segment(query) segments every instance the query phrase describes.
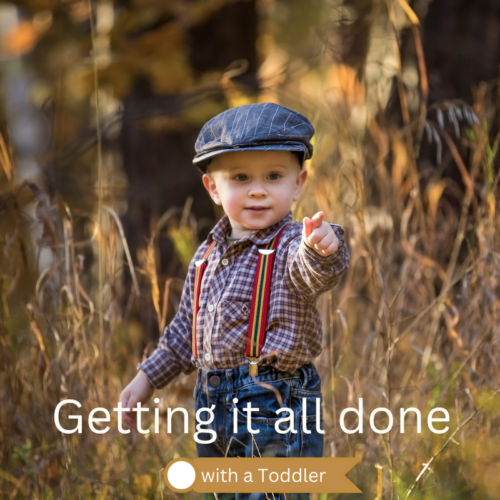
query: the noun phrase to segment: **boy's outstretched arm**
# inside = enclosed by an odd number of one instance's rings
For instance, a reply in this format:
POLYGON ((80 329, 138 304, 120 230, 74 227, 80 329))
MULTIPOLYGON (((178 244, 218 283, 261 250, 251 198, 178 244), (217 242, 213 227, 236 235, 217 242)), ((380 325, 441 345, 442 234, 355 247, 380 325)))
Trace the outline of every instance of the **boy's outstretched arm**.
POLYGON ((315 300, 318 296, 334 287, 342 275, 349 268, 349 254, 343 238, 343 230, 340 226, 328 223, 323 220, 324 212, 319 212, 311 218, 305 217, 303 221, 302 237, 293 239, 288 246, 287 271, 288 271, 286 280, 289 286, 304 300, 315 300))

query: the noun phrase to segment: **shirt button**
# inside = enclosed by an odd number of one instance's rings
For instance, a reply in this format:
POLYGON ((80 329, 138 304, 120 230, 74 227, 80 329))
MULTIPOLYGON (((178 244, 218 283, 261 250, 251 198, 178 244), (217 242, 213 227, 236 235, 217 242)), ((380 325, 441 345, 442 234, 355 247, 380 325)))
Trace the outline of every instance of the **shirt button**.
POLYGON ((225 266, 227 266, 229 262, 228 259, 224 258, 223 260, 222 258, 222 264, 225 266))
POLYGON ((214 308, 215 307, 211 304, 208 305, 208 310, 209 312, 213 312, 214 308))
POLYGON ((210 361, 211 358, 210 353, 206 352, 208 353, 205 353, 204 357, 206 361, 210 361))

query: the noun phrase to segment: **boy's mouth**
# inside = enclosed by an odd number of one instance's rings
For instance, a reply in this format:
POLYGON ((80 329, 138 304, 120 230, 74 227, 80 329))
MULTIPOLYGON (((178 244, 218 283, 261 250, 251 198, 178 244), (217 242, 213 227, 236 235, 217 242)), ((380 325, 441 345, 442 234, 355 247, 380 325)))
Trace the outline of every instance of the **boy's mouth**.
POLYGON ((246 207, 245 210, 249 210, 249 211, 257 213, 261 213, 269 209, 269 207, 265 207, 254 206, 250 207, 246 207))

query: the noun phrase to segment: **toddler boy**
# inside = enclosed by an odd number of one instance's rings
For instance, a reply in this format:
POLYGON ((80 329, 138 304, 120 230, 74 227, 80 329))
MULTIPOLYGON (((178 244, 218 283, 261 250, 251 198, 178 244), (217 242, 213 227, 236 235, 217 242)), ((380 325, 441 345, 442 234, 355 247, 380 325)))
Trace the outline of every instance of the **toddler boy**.
MULTIPOLYGON (((321 352, 322 329, 315 299, 334 286, 350 263, 341 227, 323 221, 323 211, 300 222, 292 222, 291 204, 298 199, 307 176, 303 163, 312 156, 313 148, 310 141, 315 129, 303 115, 272 103, 261 103, 241 106, 227 110, 204 124, 195 146, 196 154, 193 163, 203 171, 203 183, 215 203, 223 207, 225 214, 198 249, 190 264, 178 312, 166 329, 157 349, 140 365, 138 375, 123 391, 121 400, 124 407, 131 408, 150 399, 155 389, 163 388, 180 373, 189 373, 198 367, 198 376, 195 391, 196 409, 215 406, 211 429, 216 431, 217 439, 211 444, 197 444, 198 456, 203 457, 238 456, 321 457, 323 452, 322 422, 316 422, 316 399, 321 400, 320 378, 312 362, 321 352), (292 409, 295 423, 291 432, 278 433, 274 427, 277 420, 289 416, 291 411, 275 413, 282 408, 292 409), (254 435, 247 430, 247 417, 251 425, 254 435), (252 409, 250 415, 246 408, 249 402, 252 409), (236 434, 234 418, 239 420, 236 434)), ((135 413, 129 412, 122 419, 129 428, 135 424, 135 413)), ((209 435, 200 434, 200 439, 208 440, 209 435)))

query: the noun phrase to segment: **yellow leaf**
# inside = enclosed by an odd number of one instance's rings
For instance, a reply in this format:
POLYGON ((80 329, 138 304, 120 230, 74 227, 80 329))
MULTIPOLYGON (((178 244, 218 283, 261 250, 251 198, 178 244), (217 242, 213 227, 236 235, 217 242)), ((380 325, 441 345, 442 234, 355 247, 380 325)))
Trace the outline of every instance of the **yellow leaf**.
POLYGON ((434 225, 435 222, 438 205, 443 192, 446 186, 444 181, 441 180, 437 182, 428 186, 426 190, 426 193, 428 205, 428 213, 431 220, 434 225))
POLYGON ((160 301, 160 293, 158 283, 156 268, 156 262, 154 246, 150 244, 147 249, 146 266, 146 273, 150 281, 151 289, 152 301, 159 321, 161 316, 159 303, 160 301))
POLYGON ((134 478, 133 487, 134 493, 138 494, 145 495, 151 490, 152 486, 152 477, 148 474, 143 474, 141 475, 135 475, 134 478))
POLYGON ((398 192, 402 184, 404 177, 407 173, 408 156, 406 147, 405 145, 399 136, 396 136, 392 144, 392 149, 394 161, 391 169, 392 175, 392 179, 395 192, 398 192))
POLYGON ((495 219, 496 207, 496 203, 495 196, 493 192, 488 192, 486 195, 486 199, 488 207, 488 212, 490 220, 494 220, 495 219))
POLYGON ((0 161, 8 181, 11 182, 13 178, 13 172, 12 153, 8 147, 4 139, 3 135, 0 135, 0 161))
POLYGON ((178 228, 173 226, 168 228, 169 235, 179 257, 186 268, 187 268, 196 250, 195 236, 192 231, 191 227, 187 226, 183 228, 181 227, 178 228))

